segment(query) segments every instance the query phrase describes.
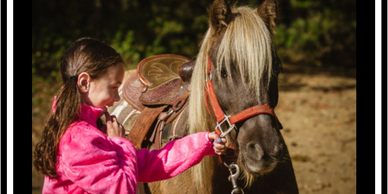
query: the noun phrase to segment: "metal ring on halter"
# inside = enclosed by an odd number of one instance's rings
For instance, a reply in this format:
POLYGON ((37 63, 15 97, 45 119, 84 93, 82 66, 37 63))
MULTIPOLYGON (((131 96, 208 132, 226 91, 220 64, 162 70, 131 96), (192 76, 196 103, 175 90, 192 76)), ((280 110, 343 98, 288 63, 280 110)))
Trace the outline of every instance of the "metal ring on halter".
POLYGON ((225 116, 224 120, 222 120, 219 124, 217 121, 217 124, 215 128, 216 129, 218 128, 219 129, 221 133, 220 137, 225 137, 234 127, 235 129, 235 124, 231 124, 229 118, 232 116, 223 115, 225 116), (226 120, 229 126, 229 128, 224 132, 221 127, 221 123, 222 125, 226 120))

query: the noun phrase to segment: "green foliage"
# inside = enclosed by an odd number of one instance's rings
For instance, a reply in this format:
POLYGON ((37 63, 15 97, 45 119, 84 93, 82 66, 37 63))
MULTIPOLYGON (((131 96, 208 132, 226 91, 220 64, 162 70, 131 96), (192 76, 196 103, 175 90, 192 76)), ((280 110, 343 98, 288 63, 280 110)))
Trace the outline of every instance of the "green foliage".
POLYGON ((330 38, 331 31, 333 31, 334 27, 338 27, 336 22, 325 17, 322 17, 322 13, 316 13, 310 12, 307 20, 299 18, 293 22, 292 22, 290 27, 288 29, 284 24, 280 24, 276 29, 277 33, 274 37, 275 44, 279 55, 286 57, 292 62, 298 62, 302 60, 308 63, 312 63, 316 62, 316 65, 321 65, 319 60, 325 53, 330 52, 331 45, 330 38))
POLYGON ((334 6, 331 0, 324 3, 322 1, 313 1, 306 0, 302 1, 291 1, 291 8, 297 12, 301 9, 305 10, 288 24, 282 23, 277 26, 274 38, 275 47, 279 56, 286 62, 304 65, 323 66, 331 66, 340 64, 346 67, 355 67, 356 63, 355 59, 356 45, 356 32, 355 3, 346 5, 341 3, 337 9, 329 6, 334 6), (347 13, 340 10, 341 6, 347 6, 347 13))
POLYGON ((120 53, 124 61, 129 67, 126 68, 129 69, 133 69, 137 67, 135 65, 139 62, 140 58, 140 52, 144 49, 140 46, 137 46, 133 44, 134 38, 134 32, 133 30, 129 30, 123 37, 123 35, 122 31, 118 31, 115 35, 112 42, 111 46, 118 52, 120 53))
MULTIPOLYGON (((119 0, 104 1, 92 0, 85 1, 47 0, 37 0, 33 2, 32 33, 32 73, 34 79, 42 79, 49 83, 55 83, 60 81, 59 67, 62 54, 74 40, 84 36, 90 36, 103 39, 119 52, 127 64, 127 69, 134 69, 139 61, 150 55, 171 53, 183 55, 194 59, 198 51, 198 46, 208 26, 208 15, 207 10, 213 1, 205 0, 185 0, 156 1, 146 0, 139 1, 119 0)), ((281 12, 274 37, 274 43, 278 54, 284 63, 290 63, 320 66, 329 66, 333 63, 355 67, 356 32, 355 2, 350 0, 337 1, 331 0, 282 0, 279 4, 281 12)), ((256 0, 240 0, 236 2, 238 6, 243 5, 258 6, 256 0)), ((33 85, 33 95, 36 90, 33 85)))

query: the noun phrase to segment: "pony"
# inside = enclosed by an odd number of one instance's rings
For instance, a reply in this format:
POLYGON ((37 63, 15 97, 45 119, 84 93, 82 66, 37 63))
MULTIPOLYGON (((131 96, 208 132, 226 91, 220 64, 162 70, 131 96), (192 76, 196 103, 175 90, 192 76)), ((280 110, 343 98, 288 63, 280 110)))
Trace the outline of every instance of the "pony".
MULTIPOLYGON (((272 40, 275 33, 275 20, 278 14, 277 2, 273 0, 266 0, 255 9, 248 6, 233 7, 223 0, 215 0, 209 10, 209 27, 202 40, 190 81, 190 94, 187 106, 176 120, 169 125, 165 125, 163 130, 173 127, 185 129, 190 134, 202 131, 214 131, 216 127, 227 139, 227 146, 233 150, 232 156, 226 163, 216 156, 204 158, 200 163, 177 176, 167 180, 139 185, 138 191, 144 193, 160 194, 183 193, 192 194, 196 193, 219 194, 230 193, 286 193, 293 194, 298 193, 298 187, 288 149, 280 131, 281 125, 274 112, 278 99, 278 76, 282 68, 282 64, 276 53, 272 40)), ((116 115, 119 121, 127 130, 132 128, 140 112, 124 101, 120 92, 121 100, 107 110, 112 114, 116 115)), ((131 71, 126 74, 126 79, 135 72, 131 71)))

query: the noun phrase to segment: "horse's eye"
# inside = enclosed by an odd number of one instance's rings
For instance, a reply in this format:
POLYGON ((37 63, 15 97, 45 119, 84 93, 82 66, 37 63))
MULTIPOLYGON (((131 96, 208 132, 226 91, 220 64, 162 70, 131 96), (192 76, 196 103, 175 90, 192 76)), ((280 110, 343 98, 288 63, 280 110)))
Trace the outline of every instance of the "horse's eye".
POLYGON ((225 69, 223 68, 221 68, 221 77, 224 78, 228 76, 225 69))

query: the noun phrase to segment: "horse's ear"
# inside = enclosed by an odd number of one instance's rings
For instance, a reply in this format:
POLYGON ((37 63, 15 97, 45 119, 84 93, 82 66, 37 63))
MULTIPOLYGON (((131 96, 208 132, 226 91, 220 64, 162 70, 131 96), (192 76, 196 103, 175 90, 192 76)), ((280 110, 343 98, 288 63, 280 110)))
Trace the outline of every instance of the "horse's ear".
POLYGON ((278 12, 278 6, 276 0, 265 0, 257 9, 258 14, 265 23, 270 32, 274 34, 275 30, 276 25, 275 20, 277 16, 278 12))
POLYGON ((215 0, 209 11, 209 15, 210 25, 213 29, 215 33, 219 33, 222 29, 226 28, 227 26, 234 18, 230 7, 226 1, 227 0, 215 0))

